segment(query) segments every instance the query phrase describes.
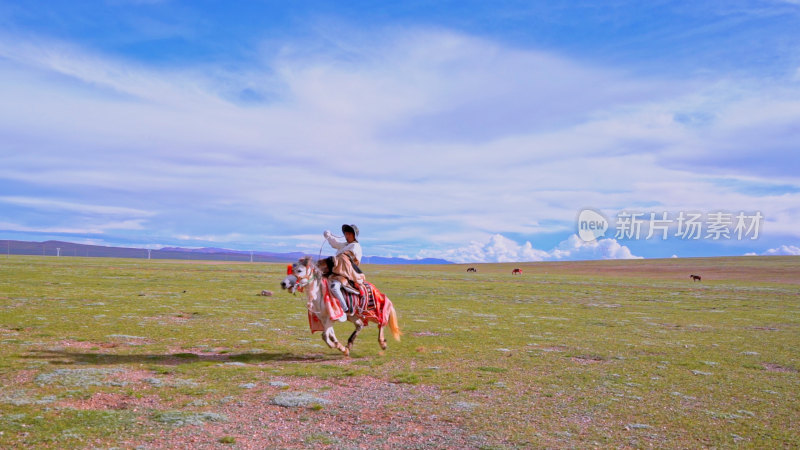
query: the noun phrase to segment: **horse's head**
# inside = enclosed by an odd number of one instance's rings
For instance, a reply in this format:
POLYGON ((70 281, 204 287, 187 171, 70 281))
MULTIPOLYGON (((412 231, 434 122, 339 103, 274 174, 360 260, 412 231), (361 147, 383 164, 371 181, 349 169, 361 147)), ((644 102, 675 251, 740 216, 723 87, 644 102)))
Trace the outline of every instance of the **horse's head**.
POLYGON ((291 273, 287 275, 281 283, 281 288, 285 289, 294 294, 298 289, 302 291, 302 288, 309 284, 314 275, 315 269, 311 257, 304 257, 292 265, 291 273))
POLYGON ((282 289, 288 289, 292 293, 296 292, 297 286, 297 276, 291 274, 282 280, 280 284, 282 289))

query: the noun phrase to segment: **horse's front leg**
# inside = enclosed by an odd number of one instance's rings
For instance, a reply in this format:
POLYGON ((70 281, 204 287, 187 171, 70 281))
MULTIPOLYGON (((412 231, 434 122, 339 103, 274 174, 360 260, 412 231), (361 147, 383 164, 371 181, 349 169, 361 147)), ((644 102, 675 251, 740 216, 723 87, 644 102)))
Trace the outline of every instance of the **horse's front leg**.
POLYGON ((340 351, 346 356, 349 356, 349 348, 342 345, 337 339, 335 335, 332 326, 323 332, 323 339, 330 348, 336 348, 340 351))
POLYGON ((357 336, 364 326, 362 321, 361 320, 356 318, 357 319, 351 320, 354 324, 356 328, 349 338, 348 341, 347 346, 346 346, 348 350, 352 349, 353 344, 357 336))

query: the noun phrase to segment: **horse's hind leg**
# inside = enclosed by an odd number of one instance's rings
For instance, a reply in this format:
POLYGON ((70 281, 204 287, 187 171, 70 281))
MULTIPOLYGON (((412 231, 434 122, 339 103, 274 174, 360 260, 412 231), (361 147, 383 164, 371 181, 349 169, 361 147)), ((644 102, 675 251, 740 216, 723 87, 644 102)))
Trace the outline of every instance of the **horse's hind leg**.
POLYGON ((378 327, 379 333, 378 331, 378 336, 379 344, 382 350, 386 350, 387 346, 387 343, 384 337, 384 327, 379 325, 378 327))
POLYGON ((351 335, 348 340, 347 346, 345 347, 349 350, 352 349, 353 344, 356 338, 359 333, 363 328, 363 323, 359 318, 352 322, 355 324, 356 328, 351 335))

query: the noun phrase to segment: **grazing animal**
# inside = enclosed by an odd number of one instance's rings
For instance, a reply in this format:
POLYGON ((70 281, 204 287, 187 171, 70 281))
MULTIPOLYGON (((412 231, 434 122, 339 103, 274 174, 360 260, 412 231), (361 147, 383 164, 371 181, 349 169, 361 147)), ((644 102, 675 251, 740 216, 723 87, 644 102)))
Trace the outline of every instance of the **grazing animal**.
POLYGON ((702 281, 701 278, 701 276, 692 274, 692 275, 689 276, 692 280, 696 282, 698 281, 702 281))
POLYGON ((264 296, 269 297, 273 295, 273 292, 268 290, 263 290, 257 295, 262 296, 264 296))
POLYGON ((520 268, 516 268, 512 270, 512 275, 519 274, 521 275, 522 274, 522 270, 520 268))
POLYGON ((473 267, 470 267, 465 271, 470 272, 477 272, 477 269, 473 267))
POLYGON ((346 314, 342 311, 337 300, 328 291, 327 280, 323 278, 322 270, 313 261, 311 257, 303 257, 291 267, 291 273, 281 283, 281 287, 292 293, 299 291, 307 293, 307 304, 309 323, 312 332, 322 331, 322 340, 331 348, 336 348, 347 357, 358 334, 370 321, 378 323, 378 338, 380 347, 385 350, 387 345, 384 335, 384 326, 388 325, 395 340, 399 341, 401 333, 397 320, 397 314, 390 299, 383 294, 371 283, 366 283, 372 291, 374 301, 362 307, 353 308, 355 312, 346 314), (345 317, 357 327, 349 338, 345 347, 336 338, 333 327, 334 323, 338 321, 344 321, 345 317))

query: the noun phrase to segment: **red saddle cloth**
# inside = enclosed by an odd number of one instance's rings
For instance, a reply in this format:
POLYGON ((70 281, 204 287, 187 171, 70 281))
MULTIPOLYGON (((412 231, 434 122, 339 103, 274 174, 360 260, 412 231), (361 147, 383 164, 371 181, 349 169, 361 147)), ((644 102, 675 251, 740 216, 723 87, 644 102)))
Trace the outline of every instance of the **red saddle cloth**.
MULTIPOLYGON (((365 281, 360 290, 360 295, 354 294, 343 290, 345 300, 350 308, 355 311, 355 316, 361 319, 365 326, 370 322, 374 322, 381 326, 387 325, 389 319, 389 315, 392 309, 386 305, 391 305, 391 301, 372 284, 365 281)), ((323 288, 325 295, 325 306, 331 319, 335 321, 342 317, 344 313, 337 299, 330 293, 328 285, 328 280, 323 278, 323 288)), ((309 311, 308 313, 309 325, 312 333, 319 331, 324 331, 323 324, 316 315, 309 311)))

